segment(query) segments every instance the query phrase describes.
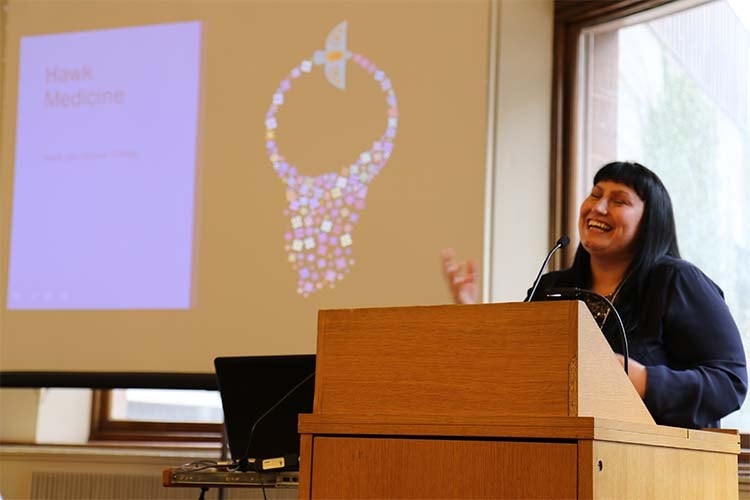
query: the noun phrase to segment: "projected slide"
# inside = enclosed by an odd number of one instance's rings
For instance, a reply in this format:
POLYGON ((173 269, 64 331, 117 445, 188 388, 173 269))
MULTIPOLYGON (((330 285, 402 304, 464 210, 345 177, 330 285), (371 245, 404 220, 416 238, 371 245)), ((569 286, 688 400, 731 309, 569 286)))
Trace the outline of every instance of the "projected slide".
POLYGON ((390 79, 366 57, 347 50, 347 22, 343 21, 328 34, 325 49, 316 51, 313 56, 294 67, 273 94, 272 103, 265 117, 266 131, 266 149, 274 169, 285 185, 288 207, 284 214, 290 219, 285 236, 288 259, 297 276, 297 292, 305 297, 314 292, 333 287, 347 275, 354 263, 352 250, 354 228, 364 208, 368 187, 390 158, 397 130, 398 112, 396 96, 390 79), (277 143, 277 131, 280 127, 276 116, 294 82, 311 73, 315 67, 321 66, 328 83, 343 91, 346 87, 346 67, 349 60, 360 70, 367 72, 383 93, 388 107, 384 133, 373 142, 371 148, 360 153, 358 158, 338 171, 313 177, 304 174, 280 153, 277 143))
POLYGON ((27 37, 21 39, 18 102, 7 309, 178 309, 190 307, 200 68, 200 22, 191 22, 27 37))

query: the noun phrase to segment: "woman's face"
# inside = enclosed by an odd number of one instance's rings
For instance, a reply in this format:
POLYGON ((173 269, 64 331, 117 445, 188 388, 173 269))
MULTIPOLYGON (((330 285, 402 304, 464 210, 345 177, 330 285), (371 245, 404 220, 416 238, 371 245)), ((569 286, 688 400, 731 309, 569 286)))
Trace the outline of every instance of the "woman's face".
POLYGON ((632 259, 635 242, 644 210, 644 202, 633 189, 623 184, 612 181, 601 181, 594 186, 590 194, 583 202, 580 208, 578 228, 582 245, 589 253, 593 257, 632 259))

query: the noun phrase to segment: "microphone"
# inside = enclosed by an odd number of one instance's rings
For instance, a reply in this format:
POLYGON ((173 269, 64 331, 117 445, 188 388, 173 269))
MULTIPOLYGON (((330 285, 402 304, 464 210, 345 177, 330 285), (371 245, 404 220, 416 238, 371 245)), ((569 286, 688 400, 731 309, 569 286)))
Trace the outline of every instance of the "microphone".
MULTIPOLYGON (((619 313, 612 302, 606 297, 592 291, 574 287, 562 287, 558 288, 549 288, 545 290, 545 298, 582 300, 583 296, 588 296, 606 304, 610 311, 614 313, 618 323, 618 330, 620 334, 620 338, 624 361, 624 370, 627 375, 628 371, 629 352, 627 338, 623 322, 619 313)), ((604 322, 601 326, 603 329, 604 322)))
POLYGON ((570 241, 569 236, 564 235, 558 239, 554 247, 550 250, 545 259, 533 283, 531 291, 524 301, 525 302, 531 301, 538 286, 542 274, 553 254, 558 250, 568 245, 570 241))

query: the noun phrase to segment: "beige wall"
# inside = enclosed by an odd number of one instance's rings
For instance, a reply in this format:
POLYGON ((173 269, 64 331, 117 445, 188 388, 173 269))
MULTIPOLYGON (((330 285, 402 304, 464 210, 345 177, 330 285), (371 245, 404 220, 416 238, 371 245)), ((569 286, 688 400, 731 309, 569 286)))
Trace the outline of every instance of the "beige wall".
MULTIPOLYGON (((31 498, 32 474, 39 471, 60 473, 65 472, 93 475, 129 475, 153 478, 157 483, 163 470, 168 467, 177 467, 184 463, 199 458, 215 460, 219 458, 196 449, 172 450, 165 449, 148 451, 140 450, 123 451, 102 449, 92 449, 82 450, 70 448, 45 446, 37 447, 6 445, 0 448, 0 492, 4 500, 31 498)), ((182 495, 182 498, 197 498, 197 489, 181 489, 179 493, 175 492, 174 496, 182 495)))
POLYGON ((489 297, 494 301, 519 301, 523 299, 545 257, 549 244, 549 181, 553 22, 553 1, 504 0, 500 3, 498 75, 495 97, 496 101, 495 118, 496 129, 494 137, 495 155, 494 165, 491 250, 492 262, 489 270, 492 289, 489 297))
POLYGON ((41 389, 0 389, 0 442, 10 441, 15 442, 27 442, 31 443, 36 441, 36 426, 38 419, 38 415, 41 389))

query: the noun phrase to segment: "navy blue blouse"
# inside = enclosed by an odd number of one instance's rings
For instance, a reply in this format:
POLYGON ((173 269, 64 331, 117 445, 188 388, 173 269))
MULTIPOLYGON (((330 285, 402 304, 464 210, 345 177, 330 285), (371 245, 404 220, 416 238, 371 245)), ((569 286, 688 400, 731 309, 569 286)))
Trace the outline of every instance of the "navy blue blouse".
MULTIPOLYGON (((725 303, 721 289, 695 266, 686 261, 669 257, 664 257, 658 261, 649 274, 645 291, 641 296, 617 297, 615 304, 626 326, 630 357, 647 367, 647 387, 644 402, 657 424, 694 428, 719 427, 719 419, 740 408, 747 391, 747 374, 746 361, 739 331, 725 303)), ((580 286, 572 269, 548 273, 543 276, 534 299, 542 297, 546 288, 580 286)), ((615 352, 621 353, 618 328, 613 317, 603 324, 602 331, 615 352)))

